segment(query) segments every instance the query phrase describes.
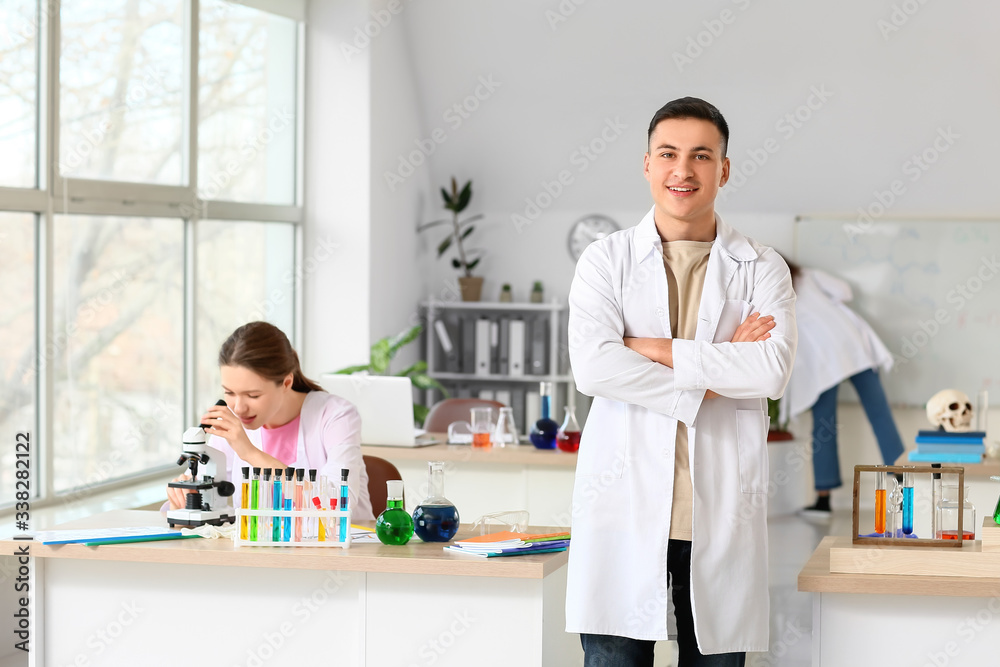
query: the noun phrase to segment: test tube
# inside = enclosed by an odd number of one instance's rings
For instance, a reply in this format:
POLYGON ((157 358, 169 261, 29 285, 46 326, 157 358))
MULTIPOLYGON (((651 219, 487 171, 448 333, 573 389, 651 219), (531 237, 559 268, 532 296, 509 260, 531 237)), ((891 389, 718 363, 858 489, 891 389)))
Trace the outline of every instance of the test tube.
MULTIPOLYGON (((274 472, 274 480, 271 506, 273 510, 281 510, 283 506, 282 476, 283 472, 283 468, 276 468, 274 472)), ((281 532, 282 518, 276 515, 273 517, 272 536, 272 541, 277 542, 281 540, 281 532)))
MULTIPOLYGON (((941 498, 941 491, 942 481, 940 472, 932 472, 932 510, 931 521, 932 519, 931 533, 933 538, 940 538, 939 532, 941 528, 938 504, 941 498)), ((937 469, 941 468, 941 463, 932 463, 931 467, 937 469)))
MULTIPOLYGON (((317 470, 313 469, 308 469, 308 476, 307 496, 309 499, 306 507, 311 508, 313 504, 313 500, 318 496, 317 476, 317 470)), ((318 535, 318 517, 308 517, 307 522, 307 537, 310 539, 317 539, 318 535)))
MULTIPOLYGON (((259 495, 260 477, 261 467, 253 467, 253 475, 251 483, 250 496, 250 509, 254 510, 258 510, 259 495)), ((250 541, 257 541, 258 516, 250 516, 250 541)))
MULTIPOLYGON (((294 492, 294 510, 300 510, 304 509, 303 503, 304 485, 304 481, 305 469, 296 469, 295 474, 296 478, 294 492)), ((296 516, 294 521, 295 531, 295 542, 301 542, 303 529, 301 516, 296 516)))
POLYGON ((880 534, 885 534, 886 530, 886 472, 877 473, 875 496, 875 533, 880 534))
MULTIPOLYGON (((241 508, 244 510, 249 509, 249 492, 250 494, 249 466, 243 466, 242 468, 241 501, 241 508)), ((241 517, 240 532, 240 540, 248 540, 248 518, 244 513, 241 517)))
MULTIPOLYGON (((316 510, 323 510, 322 503, 320 498, 314 495, 312 498, 312 503, 316 510)), ((319 522, 318 535, 318 541, 325 541, 325 535, 323 526, 323 522, 319 522)))
MULTIPOLYGON (((283 488, 284 496, 284 509, 290 512, 293 508, 293 484, 294 468, 289 467, 285 469, 285 480, 283 488)), ((292 516, 285 516, 283 519, 283 541, 287 542, 291 541, 292 516)))
MULTIPOLYGON (((348 483, 349 469, 341 469, 340 499, 340 510, 344 512, 348 511, 349 488, 348 483)), ((349 514, 340 517, 340 542, 346 542, 347 538, 347 533, 349 521, 349 514)))
POLYGON ((902 530, 904 534, 909 535, 913 532, 913 510, 914 498, 913 473, 903 473, 903 485, 902 530))
MULTIPOLYGON (((272 467, 263 468, 262 477, 260 488, 260 498, 259 505, 260 509, 265 510, 271 509, 272 505, 272 483, 271 479, 272 467)), ((260 540, 266 542, 271 541, 271 516, 265 516, 260 517, 260 524, 258 529, 258 533, 260 540)))

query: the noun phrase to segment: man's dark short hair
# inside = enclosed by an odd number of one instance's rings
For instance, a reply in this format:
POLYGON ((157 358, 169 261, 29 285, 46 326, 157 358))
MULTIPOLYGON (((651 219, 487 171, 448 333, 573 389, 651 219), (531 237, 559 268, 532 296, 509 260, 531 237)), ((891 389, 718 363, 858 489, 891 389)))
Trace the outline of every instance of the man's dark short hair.
POLYGON ((669 119, 681 119, 694 118, 709 121, 716 126, 722 137, 722 157, 726 156, 728 148, 729 132, 728 124, 719 110, 713 105, 701 99, 693 97, 684 97, 669 102, 658 110, 654 115, 649 125, 647 136, 647 146, 656 127, 661 121, 669 119))

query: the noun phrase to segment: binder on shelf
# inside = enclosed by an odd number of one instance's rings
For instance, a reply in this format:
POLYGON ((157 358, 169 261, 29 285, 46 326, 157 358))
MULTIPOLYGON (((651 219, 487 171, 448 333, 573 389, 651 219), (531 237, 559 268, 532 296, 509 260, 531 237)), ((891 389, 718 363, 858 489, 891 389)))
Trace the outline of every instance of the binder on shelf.
POLYGON ((434 322, 434 327, 441 352, 441 357, 440 368, 445 372, 459 372, 459 366, 458 351, 450 333, 444 321, 439 319, 434 322))
POLYGON ((474 373, 475 369, 475 321, 470 318, 466 317, 460 319, 460 324, 462 333, 461 364, 460 372, 468 374, 474 373))
POLYGON ((530 433, 535 424, 541 417, 541 396, 539 391, 527 391, 525 394, 525 424, 523 429, 525 433, 530 433))
POLYGON ((491 374, 495 374, 499 372, 499 323, 495 321, 490 321, 490 370, 491 374))
POLYGON ((508 356, 509 368, 508 374, 511 376, 523 376, 525 373, 524 363, 525 359, 525 321, 520 319, 510 320, 509 327, 509 352, 508 356))
POLYGON ((511 392, 508 390, 503 390, 499 389, 495 391, 495 400, 496 400, 506 406, 511 406, 511 392))
POLYGON ((475 326, 475 360, 474 375, 490 375, 491 365, 490 366, 491 340, 491 324, 490 320, 484 318, 476 319, 475 326))
POLYGON ((481 389, 478 394, 478 398, 482 400, 495 400, 494 390, 489 389, 481 389))
POLYGON ((497 373, 501 375, 507 375, 509 372, 509 366, 508 362, 509 356, 509 318, 503 317, 499 322, 498 355, 498 362, 497 373))
POLYGON ((532 322, 532 329, 530 337, 531 343, 530 347, 531 357, 529 369, 529 373, 535 375, 545 375, 547 372, 546 357, 546 353, 548 342, 547 322, 545 319, 537 318, 532 322))

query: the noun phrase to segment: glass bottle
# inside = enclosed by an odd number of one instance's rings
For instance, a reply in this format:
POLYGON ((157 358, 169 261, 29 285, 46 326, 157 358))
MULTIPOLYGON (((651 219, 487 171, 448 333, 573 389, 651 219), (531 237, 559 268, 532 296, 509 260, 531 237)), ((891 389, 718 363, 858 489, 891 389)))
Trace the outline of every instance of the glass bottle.
POLYGON ((974 506, 968 498, 970 487, 965 484, 963 498, 959 498, 957 484, 947 484, 942 486, 942 498, 939 504, 940 514, 940 524, 936 538, 943 539, 953 539, 974 540, 976 527, 975 520, 976 513, 974 506), (958 517, 961 513, 962 519, 962 536, 958 536, 958 517))
POLYGON ((580 443, 581 434, 581 430, 575 415, 575 411, 574 406, 565 406, 565 417, 563 422, 559 429, 557 436, 557 445, 560 450, 571 453, 578 451, 580 443))
POLYGON ((550 418, 553 382, 540 382, 540 388, 542 417, 535 423, 529 436, 532 443, 538 449, 556 449, 556 439, 559 428, 559 424, 550 418))
MULTIPOLYGON (((1000 526, 1000 498, 998 498, 997 504, 994 511, 993 515, 994 523, 1000 526)), ((1000 476, 991 476, 991 480, 1000 481, 1000 476)))
POLYGON ((514 417, 513 408, 509 407, 502 407, 499 411, 499 415, 493 437, 493 445, 497 447, 516 446, 519 444, 519 436, 514 417))
POLYGON ((454 504, 445 498, 443 493, 444 479, 444 461, 433 461, 428 463, 428 484, 429 488, 428 495, 415 510, 412 515, 414 530, 419 538, 425 542, 449 542, 457 532, 459 527, 459 514, 454 504))
POLYGON ((402 545, 408 542, 413 533, 413 520, 403 507, 403 480, 387 480, 387 501, 386 508, 378 517, 376 523, 376 534, 381 543, 388 545, 402 545))

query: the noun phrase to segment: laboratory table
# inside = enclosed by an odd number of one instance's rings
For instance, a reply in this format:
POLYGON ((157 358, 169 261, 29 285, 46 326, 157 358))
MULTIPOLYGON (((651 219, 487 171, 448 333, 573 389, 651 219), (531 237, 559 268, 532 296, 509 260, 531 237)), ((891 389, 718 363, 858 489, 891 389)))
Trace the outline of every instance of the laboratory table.
MULTIPOLYGON (((1000 571, 993 577, 863 574, 831 572, 831 549, 853 548, 851 537, 825 537, 798 575, 798 590, 813 593, 812 667, 854 667, 858 665, 959 666, 997 665, 997 648, 1000 644, 1000 571)), ((980 542, 975 542, 962 547, 968 550, 978 550, 980 542)), ((926 547, 940 551, 950 550, 945 547, 926 547)))
MULTIPOLYGON (((310 547, 235 547, 229 539, 195 539, 100 546, 30 544, 33 600, 31 624, 33 665, 177 665, 182 655, 191 663, 245 666, 327 664, 388 666, 393 665, 582 665, 579 637, 563 632, 567 552, 487 559, 444 552, 441 543, 424 543, 415 538, 408 545, 354 544, 350 549, 310 547)), ((117 510, 56 527, 61 529, 166 525, 161 512, 117 510)), ((26 543, 3 540, 5 555, 26 543)), ((466 525, 456 538, 472 536, 466 525)))

